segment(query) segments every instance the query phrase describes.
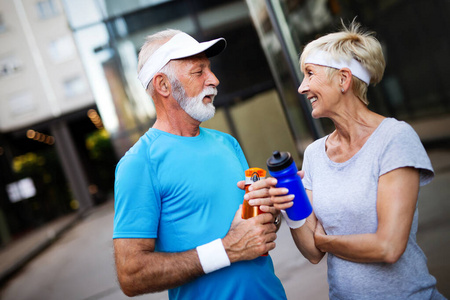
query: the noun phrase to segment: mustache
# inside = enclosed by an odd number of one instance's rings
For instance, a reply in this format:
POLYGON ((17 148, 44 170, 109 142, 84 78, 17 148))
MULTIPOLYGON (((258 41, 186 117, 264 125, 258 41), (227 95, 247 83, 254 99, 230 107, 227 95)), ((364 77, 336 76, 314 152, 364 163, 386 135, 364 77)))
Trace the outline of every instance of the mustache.
POLYGON ((207 96, 211 96, 212 101, 213 100, 217 94, 218 92, 216 87, 207 87, 200 93, 201 99, 202 99, 207 96))

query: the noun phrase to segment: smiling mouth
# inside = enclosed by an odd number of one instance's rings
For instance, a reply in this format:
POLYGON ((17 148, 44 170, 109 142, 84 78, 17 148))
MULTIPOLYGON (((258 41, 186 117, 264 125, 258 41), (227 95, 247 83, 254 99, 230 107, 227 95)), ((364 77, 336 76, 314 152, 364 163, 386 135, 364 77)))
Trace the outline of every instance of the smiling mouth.
POLYGON ((316 97, 311 97, 313 98, 309 98, 310 103, 312 104, 319 99, 316 97))

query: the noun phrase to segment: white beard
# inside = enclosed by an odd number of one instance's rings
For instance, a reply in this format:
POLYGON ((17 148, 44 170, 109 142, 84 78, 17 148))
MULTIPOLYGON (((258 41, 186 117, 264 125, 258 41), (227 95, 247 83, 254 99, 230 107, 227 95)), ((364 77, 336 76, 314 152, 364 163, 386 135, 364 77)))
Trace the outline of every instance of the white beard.
POLYGON ((213 104, 214 98, 217 93, 217 89, 214 87, 206 87, 199 95, 192 97, 186 97, 186 91, 178 80, 174 80, 174 82, 171 82, 173 89, 173 96, 180 106, 189 116, 198 121, 201 122, 207 121, 213 117, 215 113, 215 108, 213 104), (206 95, 211 95, 211 103, 204 104, 203 100, 206 95))

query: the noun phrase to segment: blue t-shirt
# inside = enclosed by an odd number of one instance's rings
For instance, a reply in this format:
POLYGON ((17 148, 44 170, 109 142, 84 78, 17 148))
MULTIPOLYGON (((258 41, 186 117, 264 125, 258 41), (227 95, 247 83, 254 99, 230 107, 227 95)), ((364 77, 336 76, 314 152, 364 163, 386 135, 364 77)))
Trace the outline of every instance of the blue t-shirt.
MULTIPOLYGON (((184 137, 171 134, 155 129, 150 129, 122 158, 116 168, 115 193, 115 210, 113 238, 156 238, 156 251, 165 252, 179 252, 186 251, 226 235, 236 212, 243 200, 244 192, 237 187, 237 182, 244 179, 244 172, 248 167, 245 157, 237 141, 229 135, 210 129, 200 128, 200 134, 195 137, 184 137)), ((280 281, 275 275, 271 258, 267 256, 250 261, 243 261, 203 276, 189 283, 168 291, 171 299, 286 299, 285 293, 280 281)))

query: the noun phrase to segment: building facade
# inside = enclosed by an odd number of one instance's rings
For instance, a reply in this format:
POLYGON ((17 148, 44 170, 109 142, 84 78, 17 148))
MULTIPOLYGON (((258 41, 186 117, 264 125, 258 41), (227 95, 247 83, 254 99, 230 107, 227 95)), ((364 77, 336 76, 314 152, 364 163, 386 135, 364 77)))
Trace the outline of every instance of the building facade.
POLYGON ((79 136, 97 129, 87 113, 95 114, 96 104, 89 82, 61 1, 57 0, 1 0, 0 5, 0 163, 1 168, 0 183, 0 245, 5 244, 10 240, 51 220, 74 210, 85 209, 93 205, 93 194, 89 190, 89 182, 84 169, 78 140, 84 140, 79 136))
MULTIPOLYGON (((347 24, 355 18, 365 27, 376 32, 385 52, 387 66, 384 78, 379 85, 369 88, 369 108, 386 116, 395 117, 413 124, 447 121, 450 111, 449 57, 450 41, 448 34, 450 5, 448 1, 404 0, 359 1, 352 0, 132 0, 18 0, 10 1, 0 0, 0 61, 2 65, 0 112, 1 148, 2 175, 2 211, 11 210, 11 206, 32 202, 37 196, 12 204, 5 186, 24 178, 17 175, 12 166, 16 158, 40 148, 24 143, 29 129, 56 138, 56 144, 45 145, 46 149, 60 154, 57 163, 72 189, 85 191, 81 194, 68 197, 78 199, 74 206, 88 207, 100 185, 99 172, 113 174, 114 164, 155 121, 155 112, 151 99, 142 88, 137 78, 137 55, 147 35, 168 28, 183 30, 201 41, 224 36, 228 43, 227 50, 212 59, 212 68, 220 81, 216 101, 216 117, 202 125, 229 133, 239 139, 251 167, 265 167, 266 160, 274 150, 290 151, 300 166, 305 147, 316 139, 331 132, 331 125, 327 120, 316 120, 311 117, 309 103, 296 91, 302 79, 298 64, 299 54, 306 43, 318 36, 339 29, 342 20, 347 24), (96 155, 113 157, 93 165, 85 135, 97 131, 86 114, 91 108, 100 117, 113 149, 106 147, 96 155), (70 178, 72 157, 79 157, 77 178, 70 178), (67 147, 58 150, 58 140, 67 147), (77 151, 67 156, 72 148, 77 151)), ((423 141, 432 144, 437 140, 448 140, 450 129, 441 128, 440 134, 421 136, 423 141)), ((107 193, 112 187, 112 179, 105 176, 110 182, 100 189, 107 193)))

